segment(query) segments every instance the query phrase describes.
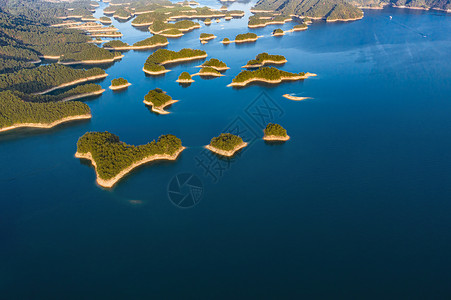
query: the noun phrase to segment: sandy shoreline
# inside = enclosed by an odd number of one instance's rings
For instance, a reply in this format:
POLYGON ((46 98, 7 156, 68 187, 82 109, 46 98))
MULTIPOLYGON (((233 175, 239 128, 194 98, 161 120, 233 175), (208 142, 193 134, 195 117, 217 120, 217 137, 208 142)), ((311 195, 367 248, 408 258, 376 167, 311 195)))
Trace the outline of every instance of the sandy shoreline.
POLYGON ((127 84, 116 86, 114 86, 110 85, 109 88, 110 89, 114 91, 114 90, 118 90, 126 88, 131 85, 131 83, 127 83, 127 84))
POLYGON ((57 56, 43 55, 38 55, 39 58, 54 60, 56 60, 60 59, 61 56, 57 56))
POLYGON ((266 134, 263 138, 263 140, 268 141, 287 141, 291 138, 288 135, 286 136, 267 135, 266 134))
POLYGON ((125 55, 121 55, 119 56, 115 56, 115 57, 111 59, 99 60, 89 60, 77 61, 63 62, 59 61, 58 63, 63 65, 67 65, 84 64, 97 64, 110 63, 123 58, 124 56, 125 55))
POLYGON ((173 104, 174 103, 178 102, 180 100, 175 100, 173 99, 158 107, 155 107, 153 103, 145 100, 144 99, 143 103, 149 106, 151 106, 152 111, 159 114, 169 114, 170 112, 163 110, 167 107, 173 104))
POLYGON ((229 87, 243 87, 252 82, 262 82, 266 83, 275 84, 280 83, 284 81, 293 81, 306 79, 313 76, 318 76, 315 74, 311 73, 307 73, 303 76, 283 77, 277 80, 270 80, 262 78, 252 78, 246 81, 238 83, 233 82, 230 84, 226 86, 229 87))
POLYGON ((217 77, 226 76, 222 74, 213 73, 209 73, 209 72, 207 73, 196 73, 191 75, 192 77, 195 76, 210 76, 217 77))
POLYGON ((210 36, 203 38, 200 37, 199 40, 202 41, 208 41, 216 38, 218 36, 213 35, 211 36, 210 36))
POLYGON ((46 90, 41 92, 33 93, 33 95, 40 95, 48 93, 53 91, 59 89, 67 87, 81 83, 95 80, 104 78, 108 76, 109 75, 105 73, 105 74, 98 75, 84 78, 70 82, 66 83, 60 85, 46 90))
POLYGON ((158 64, 162 65, 176 63, 178 62, 189 61, 195 60, 202 59, 206 58, 208 55, 206 54, 204 55, 197 56, 191 57, 181 58, 177 59, 164 61, 158 64))
POLYGON ((265 27, 269 25, 282 25, 288 22, 292 21, 292 18, 288 18, 282 21, 273 21, 267 22, 263 24, 252 25, 248 25, 248 28, 261 28, 265 27))
POLYGON ((192 79, 188 80, 183 80, 177 79, 176 82, 184 84, 182 83, 191 83, 196 82, 192 79))
POLYGON ((93 92, 76 95, 64 98, 61 100, 59 101, 64 102, 65 102, 74 100, 88 97, 102 94, 105 90, 106 89, 103 89, 93 92))
POLYGON ((227 150, 222 150, 214 147, 210 145, 206 145, 205 148, 215 153, 223 156, 230 157, 234 155, 235 153, 248 145, 248 143, 244 142, 242 143, 234 148, 234 149, 226 151, 227 150))
POLYGON ((124 50, 138 50, 151 49, 153 48, 166 46, 170 43, 168 42, 164 43, 162 43, 158 44, 141 46, 133 46, 115 47, 117 48, 111 47, 103 47, 104 49, 109 50, 117 50, 115 51, 124 50))
POLYGON ((84 114, 86 115, 81 115, 68 117, 55 121, 51 123, 22 123, 13 125, 8 127, 0 128, 0 132, 3 132, 19 128, 36 128, 49 129, 58 125, 64 123, 77 120, 89 119, 92 117, 91 114, 84 114))
POLYGON ((139 166, 152 161, 159 160, 176 160, 179 155, 186 147, 182 147, 172 155, 166 154, 159 154, 150 156, 143 159, 139 161, 134 163, 128 167, 123 170, 118 174, 114 177, 110 179, 101 179, 97 171, 97 166, 90 152, 86 153, 79 153, 78 150, 75 154, 75 157, 90 160, 95 169, 97 179, 96 180, 97 184, 101 186, 106 188, 110 188, 114 186, 118 181, 129 173, 134 169, 139 166))
POLYGON ((164 74, 171 71, 172 70, 168 70, 166 69, 161 71, 157 71, 155 72, 147 70, 143 67, 143 69, 142 69, 146 74, 153 75, 159 75, 164 74))
POLYGON ((286 59, 282 61, 267 60, 263 60, 260 64, 256 65, 246 65, 241 67, 243 68, 258 68, 263 66, 267 64, 283 64, 287 63, 287 61, 286 59))
POLYGON ((218 71, 225 71, 231 68, 227 67, 222 67, 210 66, 200 65, 195 67, 200 68, 208 68, 206 67, 212 68, 218 71))
POLYGON ((296 101, 300 101, 310 99, 314 99, 310 97, 300 97, 292 96, 289 94, 285 94, 282 96, 290 100, 296 101))

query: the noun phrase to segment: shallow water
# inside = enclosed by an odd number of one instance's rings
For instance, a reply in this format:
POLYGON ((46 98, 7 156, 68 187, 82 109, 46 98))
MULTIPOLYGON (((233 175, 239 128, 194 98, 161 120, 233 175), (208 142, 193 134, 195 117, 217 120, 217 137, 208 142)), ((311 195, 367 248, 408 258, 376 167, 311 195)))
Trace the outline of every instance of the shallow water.
MULTIPOLYGON (((290 29, 293 24, 275 25, 251 31, 264 36, 253 44, 224 46, 218 41, 247 31, 247 17, 205 26, 169 43, 168 49, 197 48, 206 50, 209 56, 224 60, 230 68, 223 77, 207 80, 197 77, 190 87, 179 86, 175 81, 182 71, 196 72, 201 61, 170 67, 172 71, 161 77, 148 77, 140 70, 151 51, 128 51, 122 60, 108 67, 109 78, 99 83, 106 89, 113 78, 123 77, 133 84, 123 92, 106 91, 102 96, 86 101, 92 110, 93 120, 64 125, 50 130, 23 130, 0 135, 0 255, 4 258, 0 268, 0 292, 5 299, 156 298, 304 297, 317 298, 402 298, 449 297, 451 206, 451 117, 451 17, 445 13, 389 9, 380 11, 367 10, 362 21, 330 24, 316 22, 305 31, 276 38, 269 36, 274 28, 290 29), (86 132, 106 130, 116 134, 126 143, 143 144, 165 133, 176 134, 187 148, 176 162, 160 162, 141 167, 122 180, 110 191, 96 186, 94 168, 74 157, 77 139, 86 132), (319 74, 302 82, 289 82, 274 86, 255 84, 243 89, 226 88, 246 62, 260 52, 285 55, 288 61, 281 69, 294 72, 307 71, 319 74), (204 154, 203 146, 222 131, 238 128, 250 145, 234 159, 226 160, 204 154), (194 207, 181 209, 168 200, 171 178, 180 173, 195 174, 203 188, 202 196, 194 207), (170 115, 153 114, 142 102, 144 95, 158 86, 180 101, 169 107, 170 115), (292 140, 283 144, 267 144, 260 138, 266 122, 278 122, 287 129, 292 140), (218 38, 205 45, 199 44, 200 32, 214 33, 218 38), (287 93, 314 98, 304 101, 291 101, 281 96, 287 93)), ((133 43, 148 37, 150 33, 113 21, 124 35, 123 41, 133 43)), ((250 4, 233 3, 230 8, 249 10, 250 4)))

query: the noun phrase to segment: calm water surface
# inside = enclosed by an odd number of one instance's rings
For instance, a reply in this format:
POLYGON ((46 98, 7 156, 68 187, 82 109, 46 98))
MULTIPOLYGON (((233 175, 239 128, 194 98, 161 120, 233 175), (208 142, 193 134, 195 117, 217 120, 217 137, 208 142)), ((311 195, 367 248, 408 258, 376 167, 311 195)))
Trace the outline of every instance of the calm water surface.
MULTIPOLYGON (((450 298, 451 252, 451 17, 443 13, 387 9, 380 11, 365 11, 365 18, 358 22, 330 24, 316 22, 306 31, 275 38, 269 36, 275 28, 289 29, 294 24, 278 25, 252 31, 264 36, 254 44, 224 46, 218 41, 246 31, 247 17, 213 24, 171 41, 168 49, 197 48, 206 50, 209 56, 223 60, 231 67, 222 78, 207 80, 199 78, 190 87, 181 87, 175 81, 182 71, 195 73, 201 61, 178 65, 163 77, 146 77, 140 69, 151 51, 128 51, 122 60, 107 67, 108 78, 100 83, 106 89, 113 78, 124 77, 134 84, 122 92, 107 91, 100 97, 86 101, 92 110, 93 120, 58 127, 50 131, 26 130, 0 135, 0 294, 2 299, 182 299, 214 299, 243 297, 374 298, 450 298), (139 168, 109 191, 96 186, 94 168, 74 157, 77 139, 86 132, 106 130, 116 134, 127 143, 144 144, 164 133, 176 134, 188 148, 176 162, 156 163, 139 168), (274 86, 254 85, 241 90, 226 87, 246 62, 260 52, 285 55, 288 61, 281 69, 295 72, 306 71, 317 73, 319 77, 274 86), (206 161, 201 147, 224 130, 237 125, 252 145, 232 161, 218 160, 206 161), (168 182, 178 173, 193 173, 203 182, 204 190, 201 202, 189 209, 180 209, 170 202, 167 195, 168 182), (171 114, 162 116, 150 112, 142 102, 144 95, 158 86, 180 101, 170 108, 171 114), (263 123, 270 121, 282 124, 293 139, 282 145, 269 145, 261 140, 263 123), (213 33, 219 38, 202 46, 197 38, 201 32, 213 33), (289 101, 281 96, 286 93, 315 98, 302 102, 289 101)), ((150 36, 147 32, 113 21, 124 35, 123 41, 133 43, 150 36)), ((231 8, 249 10, 250 4, 234 3, 231 8)))

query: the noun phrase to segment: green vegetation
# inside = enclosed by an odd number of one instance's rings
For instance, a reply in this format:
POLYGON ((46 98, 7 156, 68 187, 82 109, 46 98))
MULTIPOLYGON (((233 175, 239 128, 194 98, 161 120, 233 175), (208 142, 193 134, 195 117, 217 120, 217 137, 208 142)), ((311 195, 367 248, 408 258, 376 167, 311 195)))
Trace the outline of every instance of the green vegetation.
POLYGON ((323 18, 329 20, 362 18, 363 14, 362 10, 344 0, 313 1, 311 0, 259 0, 253 9, 260 10, 266 10, 275 11, 284 15, 292 15, 305 16, 315 18, 323 18))
POLYGON ((105 74, 105 71, 99 68, 86 69, 75 69, 58 64, 51 64, 37 67, 38 68, 20 70, 13 73, 4 74, 0 75, 0 90, 18 90, 27 93, 33 93, 40 92, 70 82, 80 79, 105 74))
POLYGON ((102 46, 105 48, 118 48, 129 47, 130 45, 120 40, 112 40, 108 42, 103 44, 102 46))
POLYGON ((187 59, 195 57, 205 56, 206 52, 202 50, 184 48, 177 52, 165 49, 159 49, 153 53, 147 58, 146 63, 161 64, 169 63, 174 60, 181 59, 187 59))
POLYGON ((164 66, 150 62, 145 61, 144 68, 147 71, 156 73, 157 72, 162 72, 166 71, 166 68, 164 66))
POLYGON ((308 28, 309 27, 305 24, 298 24, 294 26, 293 29, 303 30, 308 28))
POLYGON ((248 61, 246 65, 250 67, 259 67, 266 64, 273 62, 282 62, 286 61, 286 58, 284 56, 280 55, 271 55, 267 53, 261 53, 257 55, 255 59, 251 60, 248 61))
POLYGON ((80 85, 65 92, 56 95, 42 94, 44 95, 36 94, 37 95, 30 94, 26 94, 22 92, 18 91, 13 91, 16 96, 27 102, 41 102, 39 103, 48 102, 57 102, 70 97, 86 94, 94 93, 103 90, 101 86, 97 84, 83 84, 85 85, 80 85))
POLYGON ((90 114, 90 110, 88 106, 81 102, 59 102, 37 103, 26 102, 10 91, 0 92, 0 129, 11 126, 27 123, 38 123, 49 124, 67 117, 85 115, 90 114))
POLYGON ((279 28, 274 30, 273 31, 272 33, 273 35, 284 34, 284 31, 282 29, 279 28))
POLYGON ((176 29, 180 31, 187 31, 195 28, 199 28, 200 27, 199 23, 194 22, 190 20, 185 20, 179 21, 175 23, 163 23, 165 22, 159 20, 155 20, 152 25, 149 26, 149 30, 153 33, 155 34, 164 32, 166 35, 166 32, 172 29, 176 29))
POLYGON ((111 81, 111 86, 115 87, 116 86, 122 86, 128 84, 128 81, 126 79, 122 78, 116 78, 111 81))
POLYGON ((187 72, 182 72, 178 78, 179 81, 188 81, 192 80, 192 79, 191 75, 187 72))
POLYGON ((226 43, 230 42, 230 39, 229 38, 225 38, 221 41, 223 42, 227 42, 226 43))
POLYGON ((84 154, 90 153, 95 163, 98 176, 102 179, 107 180, 112 178, 131 165, 144 159, 156 155, 173 155, 182 148, 181 140, 173 135, 163 135, 159 137, 157 142, 153 141, 147 144, 138 146, 130 145, 120 141, 119 137, 108 132, 87 132, 77 141, 77 153, 84 154))
POLYGON ((105 23, 108 24, 112 22, 111 18, 104 16, 100 17, 99 19, 101 23, 105 23))
POLYGON ((199 72, 200 76, 201 75, 204 73, 206 73, 210 75, 213 74, 219 76, 221 76, 221 73, 215 69, 211 67, 203 67, 199 72))
POLYGON ((208 33, 201 33, 200 36, 201 41, 203 39, 210 39, 215 37, 214 34, 208 33))
POLYGON ((133 16, 131 12, 127 9, 122 7, 115 10, 114 15, 113 17, 121 19, 128 19, 132 17, 133 16))
POLYGON ((133 44, 134 47, 150 46, 167 44, 168 42, 167 38, 160 35, 155 35, 153 36, 145 39, 141 41, 139 41, 133 44))
POLYGON ((213 21, 209 18, 206 18, 204 21, 205 24, 208 24, 212 22, 213 21))
POLYGON ((271 14, 263 14, 259 13, 249 17, 248 26, 251 27, 263 27, 269 24, 274 23, 284 23, 291 18, 290 16, 282 15, 277 15, 275 16, 271 14))
POLYGON ((241 137, 228 133, 223 133, 216 137, 212 138, 210 144, 213 147, 221 150, 228 151, 235 149, 236 147, 240 145, 244 142, 241 137))
POLYGON ((287 136, 287 132, 281 125, 272 123, 269 123, 264 130, 265 137, 266 136, 274 136, 285 137, 287 136))
POLYGON ((178 29, 173 28, 173 29, 164 30, 166 31, 159 33, 166 36, 167 37, 172 37, 170 36, 177 37, 183 35, 183 32, 178 29))
POLYGON ((120 52, 111 52, 107 50, 97 47, 93 47, 93 48, 85 50, 80 52, 76 52, 70 53, 63 55, 60 59, 61 62, 74 62, 90 60, 110 60, 122 55, 120 52))
POLYGON ((162 90, 158 88, 149 91, 147 95, 145 95, 144 100, 153 104, 154 107, 160 107, 172 100, 172 97, 168 95, 162 90))
POLYGON ((239 34, 235 37, 235 41, 251 40, 256 39, 258 38, 257 34, 253 33, 246 33, 244 34, 239 34))
POLYGON ((280 80, 284 78, 297 77, 301 76, 305 76, 305 72, 298 73, 294 73, 283 71, 273 67, 262 67, 262 68, 252 71, 245 70, 240 72, 233 80, 232 83, 240 83, 248 81, 248 80, 256 78, 261 79, 274 81, 275 80, 280 80))
POLYGON ((215 58, 211 58, 210 60, 206 61, 202 64, 202 67, 210 67, 219 69, 223 69, 227 68, 227 64, 220 60, 215 58))

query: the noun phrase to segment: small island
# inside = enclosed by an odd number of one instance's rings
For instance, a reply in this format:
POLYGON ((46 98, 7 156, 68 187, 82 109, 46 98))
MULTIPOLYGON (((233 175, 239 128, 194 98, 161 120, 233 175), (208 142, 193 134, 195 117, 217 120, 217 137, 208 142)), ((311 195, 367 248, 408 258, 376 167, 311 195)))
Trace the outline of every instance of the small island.
POLYGON ((266 53, 261 53, 257 55, 255 59, 251 60, 248 61, 246 65, 241 68, 258 68, 268 64, 283 64, 287 62, 286 58, 284 56, 280 55, 273 55, 266 53))
POLYGON ((274 84, 279 83, 283 81, 289 81, 302 80, 316 75, 317 74, 300 72, 301 73, 294 73, 283 71, 273 67, 263 67, 253 71, 246 70, 239 73, 228 86, 235 87, 243 87, 247 85, 252 82, 261 82, 274 84))
POLYGON ((229 38, 225 38, 220 42, 224 44, 228 44, 232 43, 232 40, 231 42, 229 38))
POLYGON ((173 100, 171 96, 167 95, 164 91, 158 88, 157 88, 153 90, 150 90, 143 100, 144 104, 151 106, 152 111, 159 114, 169 114, 169 112, 164 110, 166 107, 171 105, 174 103, 178 102, 178 100, 173 100))
POLYGON ((204 62, 202 65, 198 66, 196 66, 200 68, 209 67, 221 72, 230 69, 224 62, 220 60, 215 58, 211 58, 210 60, 204 62))
POLYGON ((201 33, 199 38, 201 42, 202 41, 208 41, 216 38, 217 37, 213 34, 207 33, 201 33))
POLYGON ((290 139, 290 138, 287 134, 287 132, 281 125, 272 123, 269 123, 264 130, 264 135, 263 139, 266 141, 286 141, 290 139))
POLYGON ((279 28, 274 30, 273 29, 272 36, 281 36, 285 35, 285 33, 282 29, 279 28))
POLYGON ((122 8, 116 9, 113 15, 114 18, 119 20, 126 21, 133 17, 134 15, 130 11, 126 9, 121 7, 122 8))
POLYGON ((0 132, 10 131, 19 128, 44 128, 48 129, 67 122, 78 120, 91 119, 91 112, 89 106, 84 103, 76 101, 68 102, 41 102, 36 103, 24 101, 11 91, 4 91, 0 93, 1 102, 0 100, 0 132))
POLYGON ((156 48, 165 46, 169 44, 167 38, 160 35, 155 35, 145 39, 141 41, 136 42, 131 46, 128 44, 119 40, 113 40, 108 42, 103 45, 103 48, 109 50, 142 50, 156 48))
POLYGON ((204 20, 204 24, 207 25, 211 25, 212 22, 210 18, 208 18, 204 20))
POLYGON ((112 24, 112 20, 109 17, 103 16, 99 18, 99 21, 103 24, 112 24))
POLYGON ((223 156, 230 157, 234 155, 238 151, 248 145, 247 143, 243 141, 241 137, 228 133, 223 133, 217 137, 213 137, 209 145, 205 146, 205 148, 215 153, 223 156))
POLYGON ((194 22, 190 20, 185 20, 179 21, 175 23, 166 23, 159 20, 155 20, 149 27, 149 31, 153 34, 159 34, 167 37, 182 36, 184 35, 184 33, 192 30, 201 27, 199 23, 194 22))
POLYGON ((111 84, 109 88, 112 90, 118 90, 126 88, 131 85, 126 79, 122 78, 116 78, 111 81, 111 84))
POLYGON ((300 101, 309 99, 313 99, 310 97, 299 97, 288 94, 284 94, 283 97, 288 99, 291 100, 296 101, 300 101))
POLYGON ((203 67, 198 73, 191 75, 193 76, 197 75, 201 76, 205 76, 218 77, 225 76, 222 74, 217 70, 213 68, 209 67, 203 67))
POLYGON ((119 137, 108 132, 87 132, 77 141, 77 151, 74 156, 78 158, 90 160, 95 169, 97 179, 96 182, 101 186, 107 188, 111 188, 122 178, 139 166, 152 161, 161 160, 176 160, 179 155, 186 147, 183 147, 180 139, 173 135, 163 135, 159 137, 157 142, 153 141, 147 144, 138 146, 130 145, 120 141, 119 137))
POLYGON ((162 74, 168 72, 163 65, 168 64, 173 64, 182 62, 202 59, 207 57, 207 53, 201 50, 185 48, 177 52, 165 49, 159 49, 150 55, 147 59, 144 66, 143 71, 151 75, 155 75, 162 74))
POLYGON ((195 82, 194 81, 191 75, 187 72, 182 72, 176 81, 176 82, 184 84, 189 83, 195 82))
POLYGON ((239 34, 236 36, 234 41, 230 41, 228 38, 224 38, 220 43, 227 44, 235 42, 233 43, 241 43, 254 42, 258 40, 259 36, 256 35, 258 34, 252 33, 247 33, 243 34, 239 34))

